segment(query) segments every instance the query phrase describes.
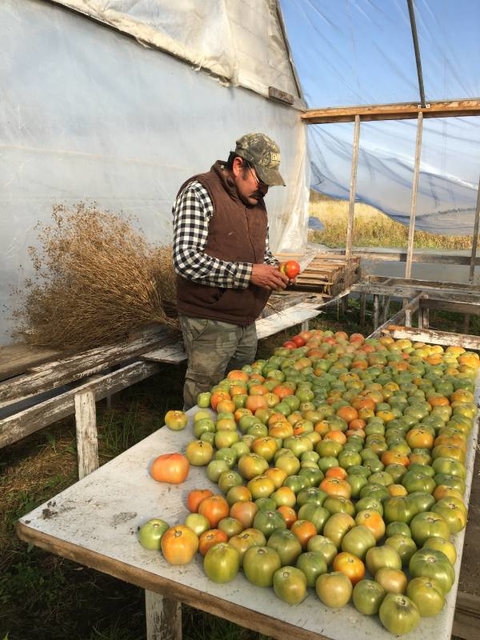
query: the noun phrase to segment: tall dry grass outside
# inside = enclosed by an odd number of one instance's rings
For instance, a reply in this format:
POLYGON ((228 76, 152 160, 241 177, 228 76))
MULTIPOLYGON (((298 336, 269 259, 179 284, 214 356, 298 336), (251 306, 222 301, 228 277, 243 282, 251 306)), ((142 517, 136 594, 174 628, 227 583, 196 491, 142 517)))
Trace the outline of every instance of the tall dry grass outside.
MULTIPOLYGON (((407 248, 408 243, 408 227, 390 218, 374 207, 360 203, 355 203, 353 243, 355 247, 407 248)), ((345 201, 332 199, 315 193, 310 202, 310 215, 319 219, 324 225, 324 230, 310 232, 310 240, 334 248, 344 247, 345 243, 349 208, 349 203, 345 201)), ((449 236, 424 232, 417 230, 414 235, 414 247, 418 249, 440 249, 451 250, 472 249, 472 236, 449 236)))
POLYGON ((25 282, 24 290, 14 292, 22 297, 22 304, 14 313, 16 328, 14 337, 23 339, 30 344, 56 348, 80 350, 117 342, 126 338, 131 331, 155 323, 176 328, 175 278, 172 264, 171 247, 150 246, 143 235, 134 228, 132 221, 109 212, 100 211, 96 206, 79 203, 71 209, 61 205, 54 207, 52 225, 38 225, 39 248, 29 248, 36 277, 25 282))

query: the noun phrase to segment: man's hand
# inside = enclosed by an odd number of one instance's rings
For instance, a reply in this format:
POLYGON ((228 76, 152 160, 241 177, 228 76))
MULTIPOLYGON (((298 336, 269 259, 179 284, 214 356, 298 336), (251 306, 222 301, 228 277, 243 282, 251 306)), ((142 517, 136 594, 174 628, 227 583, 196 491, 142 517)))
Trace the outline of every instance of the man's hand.
POLYGON ((285 289, 289 281, 286 275, 280 271, 277 267, 265 264, 253 264, 253 267, 251 275, 251 282, 256 285, 273 291, 281 289, 285 289))

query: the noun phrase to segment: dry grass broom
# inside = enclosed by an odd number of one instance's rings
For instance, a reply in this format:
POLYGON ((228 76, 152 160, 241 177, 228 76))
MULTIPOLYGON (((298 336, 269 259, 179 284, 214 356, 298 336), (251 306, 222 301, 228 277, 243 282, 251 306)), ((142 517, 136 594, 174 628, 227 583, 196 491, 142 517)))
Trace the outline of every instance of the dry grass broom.
POLYGON ((62 349, 82 350, 121 341, 132 331, 155 323, 176 328, 175 281, 170 246, 157 247, 149 245, 143 235, 134 229, 131 219, 100 210, 94 205, 79 203, 71 209, 61 205, 54 206, 52 225, 38 225, 40 248, 29 248, 36 277, 25 282, 24 290, 15 292, 22 294, 22 304, 13 314, 16 322, 15 338, 23 338, 27 343, 62 349))

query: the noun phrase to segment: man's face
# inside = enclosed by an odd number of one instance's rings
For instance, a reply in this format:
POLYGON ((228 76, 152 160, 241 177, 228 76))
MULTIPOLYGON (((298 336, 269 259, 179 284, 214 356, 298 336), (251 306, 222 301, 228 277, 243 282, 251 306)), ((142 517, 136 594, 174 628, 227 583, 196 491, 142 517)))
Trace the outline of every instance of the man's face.
POLYGON ((250 166, 240 158, 235 158, 233 165, 233 177, 237 190, 239 196, 246 206, 252 207, 256 205, 258 201, 264 197, 268 191, 269 187, 259 179, 254 168, 250 166))

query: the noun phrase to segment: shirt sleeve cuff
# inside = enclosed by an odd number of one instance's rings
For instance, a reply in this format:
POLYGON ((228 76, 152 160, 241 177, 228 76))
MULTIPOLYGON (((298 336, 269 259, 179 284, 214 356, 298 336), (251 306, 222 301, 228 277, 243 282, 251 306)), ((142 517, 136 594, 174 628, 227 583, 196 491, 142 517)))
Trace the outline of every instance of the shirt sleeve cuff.
POLYGON ((252 272, 254 266, 250 263, 238 262, 240 263, 236 263, 236 272, 234 280, 234 286, 240 288, 246 289, 249 285, 252 272))

